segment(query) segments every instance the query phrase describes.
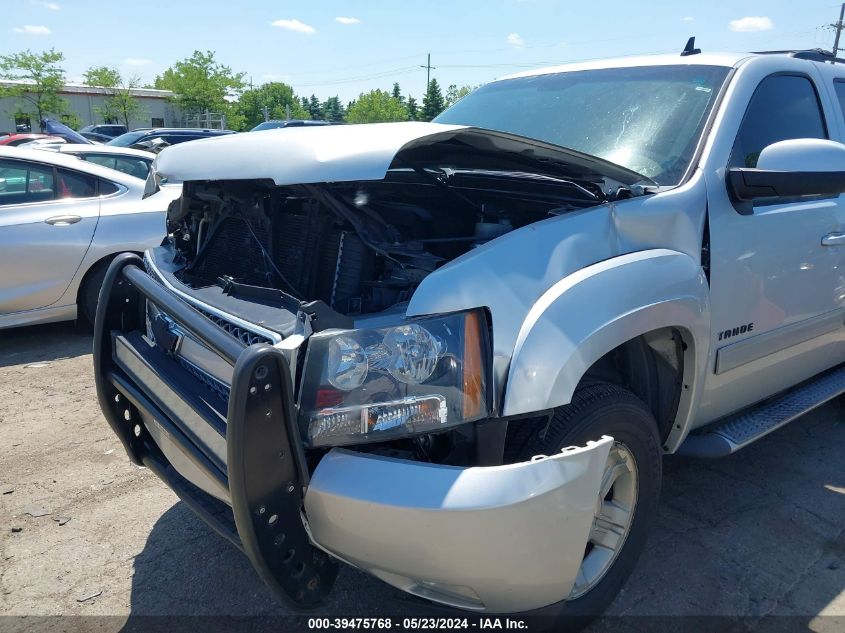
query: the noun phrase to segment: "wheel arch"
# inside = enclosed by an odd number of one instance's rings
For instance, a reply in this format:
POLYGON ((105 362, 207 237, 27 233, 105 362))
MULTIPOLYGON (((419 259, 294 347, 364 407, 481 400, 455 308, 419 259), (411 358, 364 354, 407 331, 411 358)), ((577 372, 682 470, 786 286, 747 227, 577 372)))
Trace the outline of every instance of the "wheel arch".
POLYGON ((129 251, 116 251, 101 256, 97 259, 90 263, 82 274, 76 287, 75 292, 75 302, 78 308, 87 283, 91 276, 102 267, 107 267, 113 259, 123 252, 131 252, 141 257, 143 252, 129 251))
MULTIPOLYGON (((672 372, 664 372, 664 377, 640 374, 645 359, 672 364, 671 356, 681 354, 675 361, 680 377, 674 413, 660 422, 665 451, 674 451, 687 433, 700 392, 709 350, 709 291, 701 266, 686 254, 664 249, 652 249, 605 260, 569 276, 548 290, 532 309, 519 334, 509 370, 502 414, 508 417, 552 409, 569 403, 578 385, 606 370, 609 360, 622 356, 628 359, 628 372, 617 372, 620 382, 642 397, 646 393, 642 383, 656 382, 658 389, 664 389, 672 372)), ((668 405, 657 405, 654 397, 642 398, 660 412, 668 405)))

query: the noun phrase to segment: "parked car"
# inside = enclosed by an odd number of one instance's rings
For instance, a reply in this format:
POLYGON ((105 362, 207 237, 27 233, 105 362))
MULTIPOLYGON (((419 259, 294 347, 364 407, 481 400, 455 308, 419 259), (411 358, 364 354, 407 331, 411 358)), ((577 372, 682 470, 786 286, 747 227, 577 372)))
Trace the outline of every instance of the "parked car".
POLYGON ((281 128, 294 127, 320 126, 331 125, 331 122, 314 120, 270 120, 261 123, 252 128, 250 131, 258 131, 281 128))
POLYGON ((845 249, 845 67, 819 51, 707 55, 688 50, 684 54, 575 64, 516 75, 478 88, 432 122, 297 128, 281 134, 244 134, 170 148, 157 157, 147 190, 165 178, 185 181, 181 199, 168 213, 168 240, 143 256, 118 256, 108 272, 95 330, 95 372, 100 406, 134 463, 148 465, 207 522, 239 546, 276 594, 299 608, 316 606, 332 587, 339 561, 352 564, 413 595, 473 612, 595 616, 615 597, 636 564, 658 511, 662 456, 671 452, 710 458, 731 454, 845 390, 845 309, 842 277, 845 249))
POLYGON ((37 140, 52 138, 55 138, 45 134, 31 133, 16 133, 12 134, 8 134, 0 137, 0 146, 17 146, 37 140))
POLYGON ((145 182, 140 179, 63 153, 21 148, 0 147, 0 329, 29 324, 76 319, 78 314, 93 321, 99 288, 109 262, 115 254, 128 250, 139 252, 160 243, 165 234, 164 215, 169 200, 178 195, 178 188, 163 188, 162 195, 142 200, 145 182))
POLYGON ((111 139, 126 133, 128 130, 125 125, 115 124, 92 124, 84 127, 79 130, 80 133, 90 133, 102 135, 111 139))
POLYGON ((150 152, 128 148, 99 145, 86 145, 66 143, 66 144, 47 145, 39 146, 38 149, 50 150, 79 157, 83 160, 116 170, 146 181, 152 163, 156 155, 150 152))
POLYGON ((67 140, 61 137, 53 136, 49 136, 28 140, 17 145, 19 147, 27 149, 34 149, 46 147, 56 147, 68 142, 67 140))
POLYGON ((111 140, 107 145, 123 147, 134 147, 147 142, 154 142, 159 139, 169 145, 173 145, 188 141, 218 136, 236 134, 230 130, 221 130, 186 128, 155 128, 153 129, 141 129, 128 132, 111 140))
POLYGON ((110 141, 114 137, 111 137, 101 134, 89 132, 80 132, 78 133, 86 139, 91 141, 95 143, 104 144, 110 141))

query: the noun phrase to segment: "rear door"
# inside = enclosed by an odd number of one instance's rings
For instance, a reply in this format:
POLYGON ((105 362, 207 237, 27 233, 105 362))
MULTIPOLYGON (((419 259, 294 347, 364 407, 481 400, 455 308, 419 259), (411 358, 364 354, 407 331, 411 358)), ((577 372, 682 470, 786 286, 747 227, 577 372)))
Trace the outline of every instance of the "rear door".
POLYGON ((32 161, 2 159, 0 163, 0 315, 47 307, 58 301, 69 285, 91 243, 99 217, 98 178, 83 173, 32 161))

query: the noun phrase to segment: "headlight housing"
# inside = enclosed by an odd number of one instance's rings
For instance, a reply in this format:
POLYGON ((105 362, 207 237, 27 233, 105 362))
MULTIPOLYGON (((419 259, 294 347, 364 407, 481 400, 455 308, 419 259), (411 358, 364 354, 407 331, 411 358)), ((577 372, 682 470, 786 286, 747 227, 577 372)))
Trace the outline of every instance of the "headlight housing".
POLYGON ((434 432, 488 416, 489 344, 485 319, 479 310, 455 314, 407 321, 395 327, 317 333, 309 339, 299 400, 299 421, 303 440, 308 447, 331 446, 381 441, 417 434, 434 432))

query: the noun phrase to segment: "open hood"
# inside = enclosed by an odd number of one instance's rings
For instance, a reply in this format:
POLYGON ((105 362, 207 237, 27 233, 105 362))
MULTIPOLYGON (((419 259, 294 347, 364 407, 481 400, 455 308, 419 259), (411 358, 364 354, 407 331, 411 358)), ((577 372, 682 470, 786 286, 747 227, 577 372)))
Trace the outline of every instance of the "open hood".
POLYGON ((469 127, 429 123, 409 122, 278 129, 199 140, 167 148, 156 159, 154 169, 160 176, 182 181, 215 180, 269 179, 279 186, 316 183, 382 180, 391 168, 444 168, 516 171, 602 183, 607 187, 650 182, 644 176, 596 157, 536 140, 501 132, 469 127))

